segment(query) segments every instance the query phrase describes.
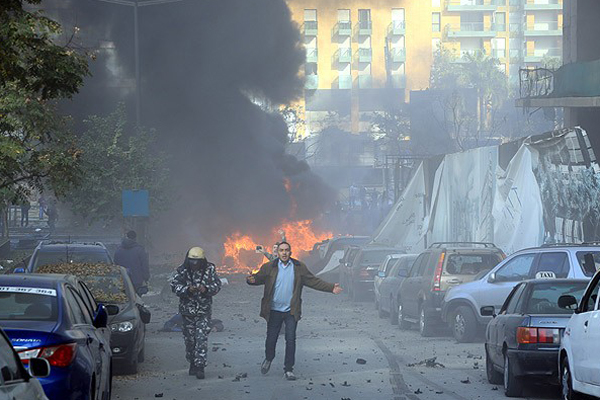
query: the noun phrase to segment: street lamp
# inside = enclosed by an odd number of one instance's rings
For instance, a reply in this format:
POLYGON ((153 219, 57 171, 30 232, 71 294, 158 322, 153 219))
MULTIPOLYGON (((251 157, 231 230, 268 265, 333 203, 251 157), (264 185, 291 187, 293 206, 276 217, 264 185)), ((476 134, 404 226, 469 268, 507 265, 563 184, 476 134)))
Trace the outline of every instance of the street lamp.
POLYGON ((140 7, 170 3, 179 2, 184 0, 147 0, 143 1, 135 0, 97 0, 99 1, 121 5, 129 6, 133 7, 134 13, 134 46, 135 70, 136 92, 136 100, 135 104, 136 118, 136 125, 141 127, 141 96, 140 73, 139 50, 138 7, 140 7))

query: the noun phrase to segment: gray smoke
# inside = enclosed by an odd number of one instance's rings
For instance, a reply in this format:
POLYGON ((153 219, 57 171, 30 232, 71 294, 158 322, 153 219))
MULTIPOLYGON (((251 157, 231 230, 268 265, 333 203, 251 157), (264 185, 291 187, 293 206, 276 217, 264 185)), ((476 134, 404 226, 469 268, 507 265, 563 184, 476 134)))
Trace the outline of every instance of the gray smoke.
MULTIPOLYGON (((224 237, 234 232, 265 234, 291 213, 292 201, 284 186, 284 178, 291 180, 298 219, 317 218, 333 197, 331 191, 304 163, 285 153, 287 126, 278 114, 266 112, 247 98, 249 93, 274 106, 287 103, 300 96, 303 82, 299 72, 305 56, 298 28, 291 20, 289 10, 283 0, 187 0, 177 3, 140 8, 141 61, 143 97, 142 119, 145 126, 156 127, 161 137, 160 147, 168 150, 172 158, 173 208, 156 225, 155 243, 172 244, 178 247, 194 244, 220 243, 224 237)), ((86 0, 73 3, 69 15, 75 15, 79 25, 97 36, 105 35, 116 44, 111 53, 113 68, 115 53, 122 76, 133 77, 132 16, 130 8, 86 0)), ((128 95, 128 104, 132 104, 133 94, 110 86, 115 70, 108 68, 109 56, 100 51, 94 70, 95 75, 74 103, 80 116, 110 110, 116 100, 128 95)))

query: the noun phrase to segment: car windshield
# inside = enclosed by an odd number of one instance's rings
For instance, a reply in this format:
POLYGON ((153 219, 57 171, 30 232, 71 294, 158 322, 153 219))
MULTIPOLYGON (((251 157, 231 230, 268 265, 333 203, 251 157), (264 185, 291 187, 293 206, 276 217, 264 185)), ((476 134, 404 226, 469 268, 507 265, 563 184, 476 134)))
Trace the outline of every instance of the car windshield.
POLYGON ((65 263, 83 263, 81 262, 90 263, 110 263, 111 261, 107 252, 96 251, 92 252, 76 251, 67 251, 66 249, 63 251, 38 251, 36 254, 33 266, 33 271, 37 271, 39 267, 46 265, 65 263))
POLYGON ((570 314, 574 311, 558 307, 558 300, 561 295, 571 295, 576 297, 578 304, 587 286, 587 282, 550 282, 544 283, 539 283, 534 285, 531 291, 525 312, 529 314, 570 314))
POLYGON ((585 275, 589 277, 592 277, 596 271, 600 269, 600 251, 578 251, 576 254, 579 263, 585 275))
POLYGON ((491 269, 502 260, 501 255, 492 253, 480 254, 474 254, 470 253, 468 254, 450 254, 447 259, 445 270, 445 274, 458 275, 478 275, 481 271, 486 271, 491 269))
POLYGON ((399 250, 390 249, 385 250, 369 251, 363 252, 361 256, 361 264, 381 264, 387 255, 397 252, 399 250))
POLYGON ((56 291, 52 289, 36 288, 8 287, 0 287, 0 320, 16 320, 39 321, 56 321, 58 314, 56 291))
POLYGON ((46 273, 71 274, 81 279, 87 285, 97 303, 119 304, 128 302, 128 298, 122 273, 120 268, 113 265, 109 265, 102 263, 84 263, 74 264, 62 263, 64 264, 48 265, 40 268, 39 273, 46 273))

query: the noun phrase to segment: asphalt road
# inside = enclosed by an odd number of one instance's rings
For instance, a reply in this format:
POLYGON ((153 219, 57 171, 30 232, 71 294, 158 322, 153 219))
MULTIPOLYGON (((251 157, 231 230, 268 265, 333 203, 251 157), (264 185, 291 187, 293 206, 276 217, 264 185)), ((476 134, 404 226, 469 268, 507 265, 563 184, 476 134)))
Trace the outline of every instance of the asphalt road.
MULTIPOLYGON (((283 380, 284 337, 280 336, 277 356, 268 375, 260 374, 260 365, 264 357, 265 321, 258 316, 262 287, 249 287, 240 278, 230 277, 230 281, 214 299, 213 317, 223 320, 225 331, 210 333, 207 375, 204 381, 187 375, 188 366, 185 360, 182 334, 159 332, 164 322, 176 312, 176 299, 151 296, 145 299, 153 314, 153 321, 147 326, 146 359, 137 375, 115 377, 113 385, 113 399, 146 399, 157 398, 185 400, 196 398, 206 400, 261 399, 284 400, 307 399, 395 400, 406 399, 505 399, 502 388, 488 384, 485 375, 483 343, 459 344, 446 335, 422 339, 416 330, 401 331, 386 319, 379 319, 372 302, 353 303, 343 294, 337 296, 305 289, 303 296, 303 318, 298 325, 296 362, 295 371, 298 381, 283 380), (420 362, 437 356, 435 368, 420 362), (357 359, 364 359, 366 364, 358 364, 357 359)), ((525 394, 532 399, 559 398, 558 388, 546 385, 528 387, 525 394)))

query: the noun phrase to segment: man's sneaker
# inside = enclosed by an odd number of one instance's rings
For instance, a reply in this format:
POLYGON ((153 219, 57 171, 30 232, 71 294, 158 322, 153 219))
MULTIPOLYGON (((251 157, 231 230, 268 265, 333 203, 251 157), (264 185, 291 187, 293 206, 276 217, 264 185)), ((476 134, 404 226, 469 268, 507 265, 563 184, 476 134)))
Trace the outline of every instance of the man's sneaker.
POLYGON ((197 367, 192 364, 191 363, 189 369, 188 373, 191 377, 192 376, 196 375, 197 367))
POLYGON ((197 379, 205 379, 205 376, 204 367, 197 367, 196 370, 196 375, 197 379))
POLYGON ((261 372, 262 374, 266 374, 269 372, 271 364, 271 361, 270 361, 266 359, 262 362, 261 367, 261 372))
POLYGON ((284 378, 287 380, 292 381, 296 380, 296 378, 295 374, 291 371, 286 371, 284 374, 284 378))

